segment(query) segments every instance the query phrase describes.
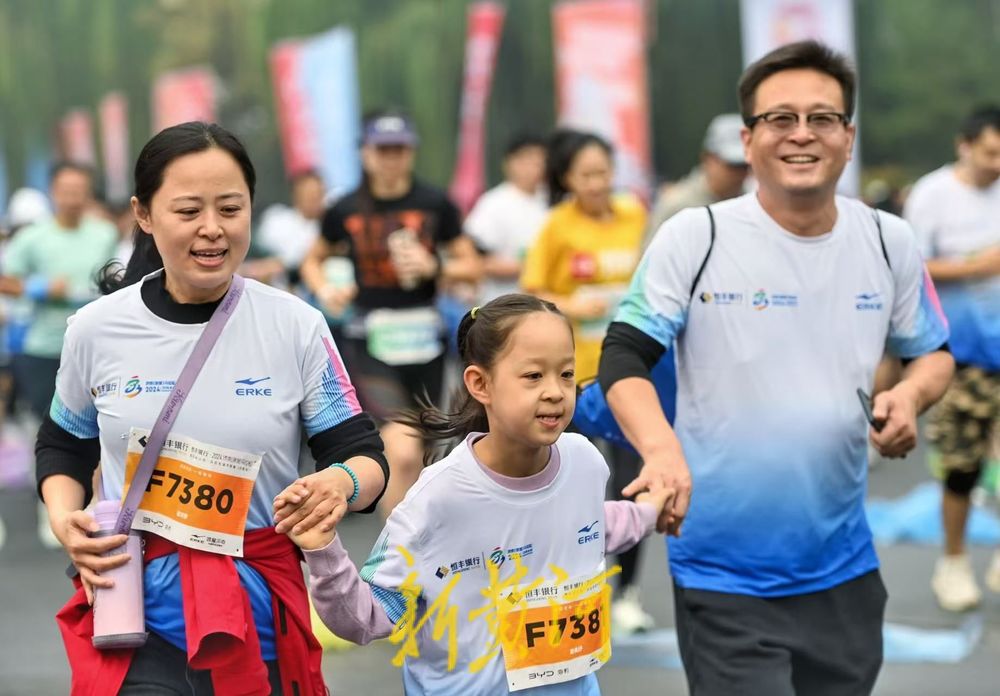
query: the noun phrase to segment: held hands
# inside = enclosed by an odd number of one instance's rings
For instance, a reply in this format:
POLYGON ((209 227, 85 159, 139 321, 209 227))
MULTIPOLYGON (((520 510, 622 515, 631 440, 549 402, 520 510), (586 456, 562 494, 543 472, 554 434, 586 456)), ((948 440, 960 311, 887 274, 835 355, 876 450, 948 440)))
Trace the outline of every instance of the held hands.
POLYGON ((690 501, 692 485, 690 474, 685 459, 680 451, 647 456, 638 477, 622 490, 622 494, 627 498, 640 492, 637 502, 649 502, 660 507, 656 528, 658 532, 680 537, 681 529, 690 501))
POLYGON ((672 497, 670 491, 665 488, 661 488, 655 491, 645 491, 638 494, 635 498, 635 503, 644 503, 652 505, 657 511, 658 518, 664 511, 672 497))
POLYGON ((298 479, 276 496, 273 507, 277 533, 287 533, 296 544, 305 549, 323 548, 335 537, 335 527, 348 511, 347 499, 353 494, 354 484, 349 475, 340 468, 330 468, 298 479))
POLYGON ((101 554, 123 547, 127 540, 127 535, 117 535, 95 538, 88 537, 88 532, 96 532, 101 528, 88 513, 82 510, 50 513, 50 524, 53 532, 67 552, 73 564, 79 572, 88 603, 92 606, 94 599, 94 588, 109 588, 115 586, 111 579, 102 578, 100 574, 123 565, 131 559, 127 553, 121 553, 106 557, 101 554))
POLYGON ((869 438, 871 443, 882 456, 892 458, 902 458, 917 445, 917 428, 918 396, 905 381, 896 385, 893 389, 876 394, 873 401, 872 414, 876 422, 883 423, 879 431, 869 428, 869 438))

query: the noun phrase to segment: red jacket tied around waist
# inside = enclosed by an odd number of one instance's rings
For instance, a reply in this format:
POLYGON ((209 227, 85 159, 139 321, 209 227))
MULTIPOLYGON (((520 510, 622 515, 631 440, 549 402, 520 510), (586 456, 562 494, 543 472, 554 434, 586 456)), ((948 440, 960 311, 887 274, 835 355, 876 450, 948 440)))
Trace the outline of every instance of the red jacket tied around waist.
MULTIPOLYGON (((233 558, 179 546, 156 535, 146 534, 144 563, 173 552, 178 552, 189 665, 195 669, 210 669, 216 696, 267 696, 270 692, 267 669, 263 661, 248 596, 242 588, 233 558)), ((285 535, 275 534, 273 527, 246 532, 244 561, 262 575, 271 591, 278 661, 283 693, 307 696, 328 696, 321 672, 322 649, 311 632, 308 597, 300 565, 301 553, 285 535)), ((115 696, 122 685, 133 656, 134 649, 98 650, 92 646, 93 615, 78 577, 74 580, 77 591, 56 616, 72 671, 71 696, 115 696)))

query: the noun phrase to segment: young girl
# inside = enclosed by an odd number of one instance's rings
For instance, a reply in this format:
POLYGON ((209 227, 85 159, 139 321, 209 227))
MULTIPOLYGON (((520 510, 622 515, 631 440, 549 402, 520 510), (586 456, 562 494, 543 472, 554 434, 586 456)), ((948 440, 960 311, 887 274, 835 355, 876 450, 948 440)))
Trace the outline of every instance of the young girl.
MULTIPOLYGON (((641 202, 631 194, 615 194, 614 189, 614 155, 611 144, 596 134, 564 129, 552 135, 547 163, 547 175, 552 211, 526 257, 521 283, 523 290, 554 303, 572 320, 576 346, 577 383, 583 383, 596 377, 602 341, 639 260, 642 236, 646 225, 646 214, 641 202)), ((637 579, 641 545, 618 557, 621 568, 613 622, 619 635, 653 628, 653 619, 642 607, 639 599, 637 579)), ((614 447, 609 455, 612 473, 612 489, 618 495, 639 473, 641 462, 632 451, 614 447)))
MULTIPOLYGON (((339 635, 361 644, 393 634, 396 641, 407 635, 403 680, 406 694, 501 694, 532 687, 537 694, 600 694, 595 671, 607 657, 592 648, 607 645, 607 605, 575 606, 559 582, 597 580, 604 586, 605 554, 633 546, 652 529, 666 497, 644 494, 643 502, 603 502, 609 470, 598 450, 582 436, 565 433, 575 406, 574 345, 569 323, 553 304, 527 295, 510 293, 464 315, 457 341, 464 366, 464 397, 456 414, 429 407, 407 418, 427 439, 466 438, 446 458, 425 470, 399 506, 395 508, 360 575, 333 532, 312 531, 291 537, 306 551, 315 606, 326 624, 339 635), (508 601, 526 609, 519 625, 516 614, 498 622, 497 610, 508 601), (502 589, 534 588, 533 596, 546 599, 539 610, 519 592, 505 596, 502 589), (501 651, 499 632, 511 637, 501 651)), ((278 499, 305 494, 292 485, 278 499)))

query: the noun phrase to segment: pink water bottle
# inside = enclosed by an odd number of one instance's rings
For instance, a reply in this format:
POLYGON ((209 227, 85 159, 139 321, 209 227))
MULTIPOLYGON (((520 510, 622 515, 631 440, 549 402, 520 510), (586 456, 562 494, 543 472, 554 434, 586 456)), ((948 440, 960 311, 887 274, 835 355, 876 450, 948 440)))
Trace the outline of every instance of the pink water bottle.
MULTIPOLYGON (((96 649, 132 648, 142 646, 147 640, 144 617, 142 539, 138 532, 129 533, 125 547, 112 550, 103 555, 109 556, 117 555, 125 551, 131 556, 126 564, 103 573, 103 577, 113 580, 115 584, 110 588, 94 588, 94 629, 92 643, 96 649)), ((120 504, 117 500, 104 500, 96 503, 92 515, 101 529, 91 536, 100 537, 114 535, 120 504)))

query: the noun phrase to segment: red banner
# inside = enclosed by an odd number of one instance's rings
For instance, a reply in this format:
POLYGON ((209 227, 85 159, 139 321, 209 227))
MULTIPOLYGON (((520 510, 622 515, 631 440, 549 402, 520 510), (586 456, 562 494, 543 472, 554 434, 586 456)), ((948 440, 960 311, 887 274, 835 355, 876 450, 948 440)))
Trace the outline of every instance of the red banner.
POLYGON ((270 53, 270 65, 276 104, 277 118, 286 172, 289 176, 318 167, 318 151, 315 129, 309 116, 308 97, 303 88, 303 83, 300 78, 303 42, 289 40, 276 45, 270 53))
POLYGON ((217 78, 210 68, 197 67, 161 74, 154 83, 153 90, 153 115, 154 133, 167 127, 190 121, 200 121, 213 122, 217 120, 217 78))
POLYGON ((66 114, 60 122, 59 126, 60 148, 63 157, 68 160, 93 166, 96 162, 93 134, 93 120, 89 112, 83 109, 74 109, 66 114))
POLYGON ((450 189, 451 197, 464 214, 468 212, 485 188, 485 124, 487 108, 498 47, 505 15, 504 7, 497 2, 477 2, 469 7, 463 90, 460 120, 460 133, 456 165, 450 189))
POLYGON ((105 178, 107 198, 112 201, 119 202, 129 197, 129 182, 128 178, 129 160, 128 143, 129 139, 127 99, 123 93, 115 91, 107 94, 101 101, 98 108, 101 135, 102 155, 105 178))
POLYGON ((582 0, 561 3, 553 8, 553 22, 559 121, 561 125, 595 132, 609 139, 616 147, 616 186, 631 190, 648 201, 652 176, 650 150, 649 100, 646 70, 644 8, 642 0, 582 0))

